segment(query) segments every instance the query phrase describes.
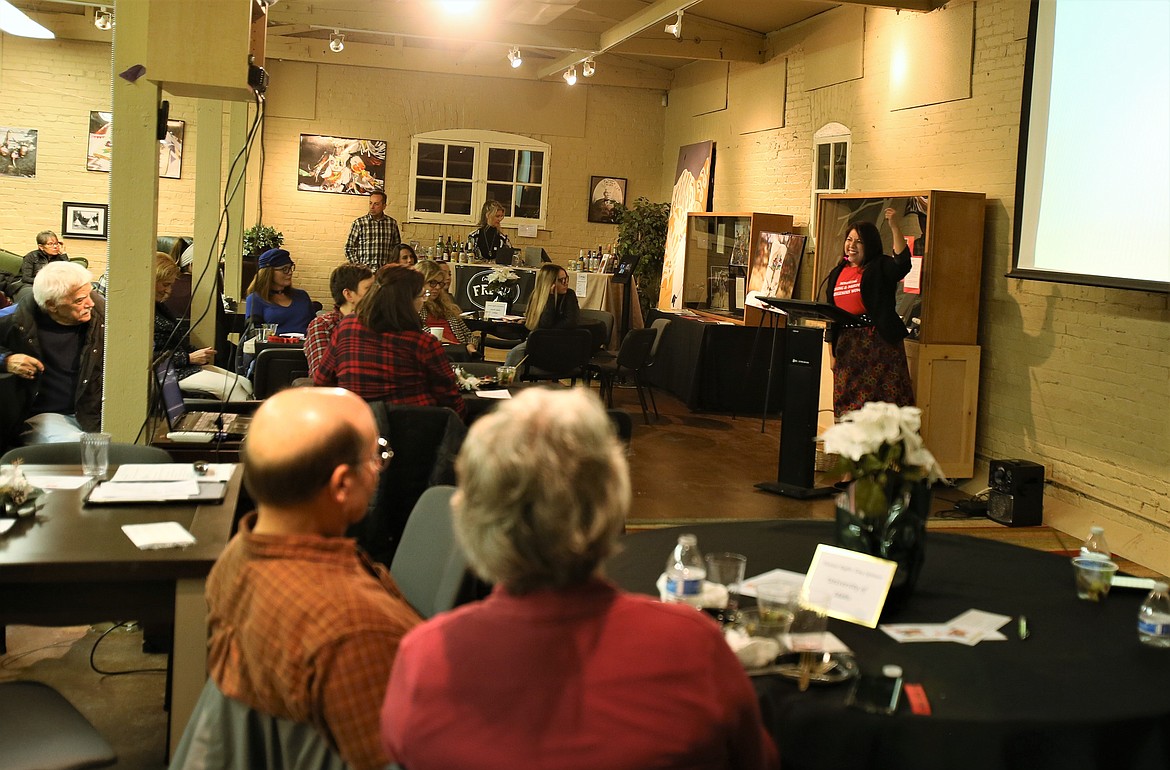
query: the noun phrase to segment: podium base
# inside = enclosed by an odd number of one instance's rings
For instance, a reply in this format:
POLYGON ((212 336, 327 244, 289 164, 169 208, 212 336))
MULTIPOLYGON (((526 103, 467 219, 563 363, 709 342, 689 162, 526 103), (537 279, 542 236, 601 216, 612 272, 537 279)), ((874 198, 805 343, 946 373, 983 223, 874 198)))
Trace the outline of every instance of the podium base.
POLYGON ((831 495, 841 490, 834 486, 820 487, 802 487, 780 482, 760 482, 755 485, 756 488, 766 492, 797 499, 813 499, 831 495))

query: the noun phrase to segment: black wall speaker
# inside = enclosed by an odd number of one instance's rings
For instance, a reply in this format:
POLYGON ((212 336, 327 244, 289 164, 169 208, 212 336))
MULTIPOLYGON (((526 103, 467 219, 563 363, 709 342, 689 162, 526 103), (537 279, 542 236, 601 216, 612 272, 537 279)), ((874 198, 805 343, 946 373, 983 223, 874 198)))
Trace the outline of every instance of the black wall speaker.
POLYGON ((1016 460, 993 460, 990 465, 989 478, 988 517, 1006 526, 1039 526, 1042 522, 1042 506, 1044 475, 1044 466, 1030 461, 1016 460))

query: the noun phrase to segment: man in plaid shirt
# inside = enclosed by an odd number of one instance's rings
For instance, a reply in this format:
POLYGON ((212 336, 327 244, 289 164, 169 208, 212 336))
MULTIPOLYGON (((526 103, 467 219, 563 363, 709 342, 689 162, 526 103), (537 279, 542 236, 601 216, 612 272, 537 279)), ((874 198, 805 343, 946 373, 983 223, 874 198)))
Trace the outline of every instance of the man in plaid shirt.
POLYGON ((356 219, 353 223, 345 248, 345 253, 349 262, 366 266, 375 271, 388 262, 398 262, 397 247, 401 240, 398 222, 384 213, 387 203, 387 195, 381 191, 375 191, 369 195, 369 213, 356 219))

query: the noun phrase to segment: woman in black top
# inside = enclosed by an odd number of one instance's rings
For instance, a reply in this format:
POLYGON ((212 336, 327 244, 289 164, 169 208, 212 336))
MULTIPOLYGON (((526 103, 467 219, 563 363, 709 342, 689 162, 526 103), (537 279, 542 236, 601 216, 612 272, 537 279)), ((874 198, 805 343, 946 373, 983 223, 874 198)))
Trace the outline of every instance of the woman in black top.
POLYGON ((488 200, 483 205, 477 228, 467 237, 473 246, 476 258, 482 261, 497 262, 510 265, 511 247, 506 235, 499 230, 499 226, 505 215, 504 205, 495 200, 488 200), (506 253, 501 250, 508 249, 506 253))
MULTIPOLYGON (((540 329, 569 329, 579 326, 580 313, 578 300, 575 292, 570 290, 568 274, 563 267, 550 263, 541 266, 537 273, 532 293, 529 299, 526 312, 525 325, 529 331, 540 329)), ((521 343, 508 352, 505 362, 509 366, 516 366, 526 353, 526 343, 521 343)))

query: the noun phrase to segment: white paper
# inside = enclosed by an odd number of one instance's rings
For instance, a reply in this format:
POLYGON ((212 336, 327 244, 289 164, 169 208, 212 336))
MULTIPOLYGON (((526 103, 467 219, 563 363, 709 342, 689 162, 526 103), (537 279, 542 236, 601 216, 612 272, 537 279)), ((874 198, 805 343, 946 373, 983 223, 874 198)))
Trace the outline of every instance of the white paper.
POLYGON ((160 463, 156 464, 121 464, 110 481, 114 483, 179 481, 197 479, 193 464, 189 463, 160 463))
POLYGON ((920 287, 923 258, 911 256, 911 271, 903 278, 903 290, 907 293, 920 293, 920 287))
POLYGON ((17 520, 15 519, 0 519, 0 535, 5 533, 14 526, 17 520))
POLYGON ((579 272, 576 274, 575 289, 575 293, 578 298, 585 298, 587 295, 587 288, 589 275, 584 272, 579 272))
POLYGON ((32 485, 43 490, 70 490, 79 489, 91 480, 89 477, 72 475, 71 476, 47 474, 43 475, 26 472, 25 477, 32 485))
POLYGON ((971 646, 983 641, 1003 641, 1007 638, 997 630, 1010 621, 1010 617, 973 609, 965 612, 943 624, 883 624, 879 628, 892 638, 901 643, 932 642, 953 642, 971 646))
POLYGON ((783 647, 790 652, 801 651, 810 651, 836 653, 850 653, 850 649, 837 637, 833 633, 826 631, 825 632, 809 633, 783 634, 779 637, 783 647))
POLYGON ((123 525, 122 530, 140 550, 149 550, 177 547, 185 547, 195 543, 195 538, 178 522, 169 521, 156 523, 123 525))
POLYGON ((746 578, 741 585, 739 593, 744 596, 756 597, 756 585, 767 582, 780 582, 791 586, 795 592, 799 592, 805 580, 805 574, 781 569, 774 569, 753 577, 746 578))
POLYGON ((198 482, 193 479, 188 481, 152 482, 132 482, 128 483, 106 482, 99 485, 89 496, 89 501, 95 503, 116 502, 180 501, 189 499, 199 494, 198 482))
POLYGON ((501 319, 507 314, 507 302, 495 301, 489 301, 484 303, 484 317, 487 319, 501 319))
POLYGON ((823 608, 830 617, 857 623, 872 628, 876 626, 897 566, 895 562, 820 543, 816 549, 805 585, 807 595, 828 597, 828 605, 823 608))
POLYGON ((202 476, 197 476, 198 480, 209 481, 229 481, 233 474, 236 467, 236 463, 209 463, 205 472, 202 476))
POLYGON ((498 389, 494 390, 485 390, 477 391, 478 397, 488 399, 495 399, 499 400, 512 398, 510 392, 506 389, 498 389))

